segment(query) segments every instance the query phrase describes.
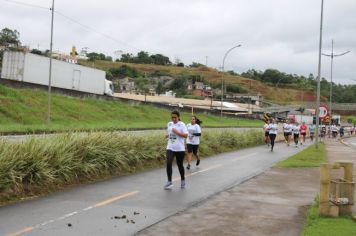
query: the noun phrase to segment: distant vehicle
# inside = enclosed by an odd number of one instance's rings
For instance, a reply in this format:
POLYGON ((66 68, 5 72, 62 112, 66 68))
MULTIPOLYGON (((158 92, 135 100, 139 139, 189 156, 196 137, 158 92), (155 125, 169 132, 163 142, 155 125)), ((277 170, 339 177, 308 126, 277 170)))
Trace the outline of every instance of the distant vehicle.
MULTIPOLYGON (((113 96, 113 85, 111 81, 105 79, 105 71, 104 71, 91 68, 58 60, 52 59, 52 75, 51 86, 59 88, 95 94, 113 96)), ((49 59, 50 58, 34 54, 21 52, 5 51, 3 57, 1 76, 2 79, 12 80, 48 86, 49 76, 49 59)))

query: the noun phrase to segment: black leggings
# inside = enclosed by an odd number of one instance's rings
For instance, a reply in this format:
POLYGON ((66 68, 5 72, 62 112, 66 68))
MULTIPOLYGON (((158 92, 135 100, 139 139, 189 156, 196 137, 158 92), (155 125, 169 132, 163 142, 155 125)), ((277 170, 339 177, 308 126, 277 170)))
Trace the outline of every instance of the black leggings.
POLYGON ((272 149, 273 149, 276 137, 276 134, 269 134, 270 141, 272 149))
POLYGON ((183 163, 184 159, 185 153, 184 151, 175 152, 170 150, 167 150, 166 155, 167 159, 166 160, 166 166, 168 181, 172 182, 172 164, 175 156, 176 158, 176 160, 179 171, 180 172, 181 180, 183 180, 185 179, 185 175, 183 163))
POLYGON ((294 141, 296 145, 298 145, 299 139, 299 134, 294 134, 294 141))

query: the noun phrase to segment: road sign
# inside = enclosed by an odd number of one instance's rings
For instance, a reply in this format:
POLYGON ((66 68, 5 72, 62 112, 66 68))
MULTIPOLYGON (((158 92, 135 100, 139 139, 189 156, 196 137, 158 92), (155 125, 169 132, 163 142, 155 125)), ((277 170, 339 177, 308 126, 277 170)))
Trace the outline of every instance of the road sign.
POLYGON ((322 118, 326 117, 328 114, 328 108, 325 106, 320 106, 319 111, 319 117, 322 118))

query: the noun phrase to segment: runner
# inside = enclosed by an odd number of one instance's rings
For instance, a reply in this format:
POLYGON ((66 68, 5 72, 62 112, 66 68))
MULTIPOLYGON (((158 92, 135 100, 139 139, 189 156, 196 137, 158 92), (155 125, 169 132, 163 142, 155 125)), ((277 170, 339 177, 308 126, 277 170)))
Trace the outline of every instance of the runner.
POLYGON ((263 128, 265 135, 265 143, 268 147, 270 146, 270 142, 269 135, 268 127, 270 123, 270 122, 271 121, 267 120, 263 127, 263 128))
POLYGON ((325 139, 326 133, 326 126, 324 125, 319 126, 321 127, 320 130, 320 137, 325 139))
POLYGON ((338 128, 334 123, 331 127, 332 137, 335 138, 337 137, 338 132, 338 128))
POLYGON ((191 122, 187 125, 188 133, 188 137, 186 141, 187 145, 188 154, 187 155, 187 160, 188 164, 186 168, 189 170, 191 166, 192 154, 197 158, 196 166, 200 165, 200 158, 198 154, 198 150, 200 142, 201 130, 200 124, 202 123, 196 116, 192 116, 191 118, 191 122))
POLYGON ((341 126, 339 131, 340 133, 340 138, 343 138, 344 134, 344 128, 345 130, 344 126, 341 126))
POLYGON ((270 143, 271 141, 271 152, 273 152, 275 140, 278 132, 278 126, 275 121, 275 119, 271 119, 270 124, 269 123, 267 130, 268 128, 270 143))
POLYGON ((305 142, 305 138, 307 133, 307 128, 308 128, 306 124, 305 126, 305 122, 302 122, 302 125, 300 127, 300 133, 302 137, 302 141, 300 143, 302 146, 305 142))
POLYGON ((185 154, 185 149, 184 140, 188 135, 188 131, 186 125, 179 120, 180 115, 178 111, 173 111, 171 114, 172 121, 167 124, 167 128, 168 136, 167 134, 168 141, 166 153, 166 168, 168 180, 164 187, 167 190, 173 188, 172 179, 172 164, 175 156, 177 164, 180 174, 181 178, 181 188, 185 188, 185 176, 183 163, 185 154))
POLYGON ((287 120, 286 123, 283 124, 283 128, 285 141, 288 147, 289 146, 290 146, 291 137, 292 125, 291 125, 289 120, 287 120))
POLYGON ((300 127, 298 123, 296 122, 292 129, 293 135, 295 146, 296 147, 298 147, 299 137, 300 131, 300 127))
POLYGON ((309 134, 311 141, 312 142, 313 142, 315 134, 316 126, 314 124, 310 124, 312 125, 309 125, 309 134))

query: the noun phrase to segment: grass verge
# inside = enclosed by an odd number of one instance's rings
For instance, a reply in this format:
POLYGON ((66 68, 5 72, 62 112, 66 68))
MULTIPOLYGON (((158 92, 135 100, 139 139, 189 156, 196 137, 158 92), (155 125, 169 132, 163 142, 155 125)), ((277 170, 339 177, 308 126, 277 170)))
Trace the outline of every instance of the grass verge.
MULTIPOLYGON (((7 202, 47 193, 58 190, 69 185, 89 182, 113 176, 122 175, 150 168, 162 166, 165 160, 166 141, 163 132, 152 134, 131 134, 115 132, 99 132, 97 133, 82 133, 62 134, 44 138, 34 138, 20 142, 13 142, 5 140, 0 140, 0 202, 7 202)), ((203 133, 200 152, 203 157, 256 145, 263 143, 263 135, 258 130, 244 133, 229 131, 208 131, 203 133)))
MULTIPOLYGON (((165 127, 170 118, 170 110, 159 108, 149 105, 131 105, 126 103, 115 101, 108 101, 91 98, 83 99, 61 95, 53 94, 52 101, 51 125, 47 126, 47 93, 41 90, 21 89, 15 89, 0 85, 0 133, 4 134, 25 133, 60 132, 73 131, 98 131, 136 129, 153 129, 165 127)), ((204 127, 262 127, 263 122, 258 120, 250 120, 234 118, 221 118, 218 116, 203 114, 198 114, 199 118, 204 121, 204 127)), ((185 123, 190 121, 190 113, 182 112, 182 119, 185 123)))
POLYGON ((327 162, 326 155, 326 150, 324 142, 319 144, 319 149, 316 149, 314 145, 309 146, 309 147, 302 151, 296 154, 291 157, 276 164, 275 167, 280 168, 288 168, 309 167, 319 167, 322 163, 326 163, 327 162))
POLYGON ((303 231, 302 236, 335 236, 339 235, 341 236, 356 235, 356 223, 349 217, 340 217, 336 218, 319 216, 318 208, 320 204, 317 197, 315 201, 308 211, 303 231))

